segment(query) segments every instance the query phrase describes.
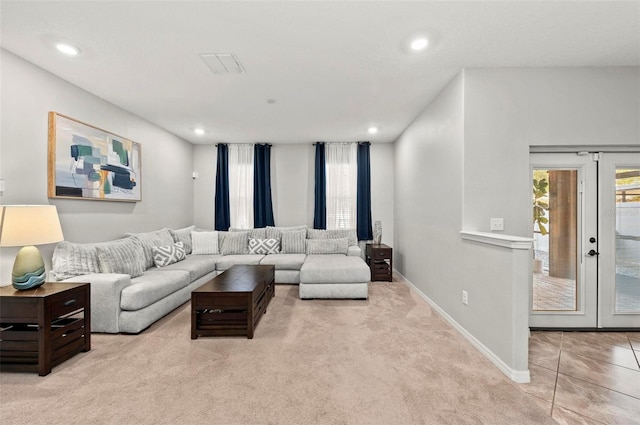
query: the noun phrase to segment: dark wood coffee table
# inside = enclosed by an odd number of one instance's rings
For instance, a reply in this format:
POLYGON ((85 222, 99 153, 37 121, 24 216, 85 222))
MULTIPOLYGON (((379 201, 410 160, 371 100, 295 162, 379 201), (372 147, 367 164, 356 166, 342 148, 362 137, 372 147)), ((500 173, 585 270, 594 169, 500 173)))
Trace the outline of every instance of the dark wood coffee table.
POLYGON ((249 339, 253 338, 255 328, 267 308, 270 301, 274 296, 274 265, 235 265, 191 292, 191 339, 196 339, 200 336, 229 336, 246 335, 249 339))

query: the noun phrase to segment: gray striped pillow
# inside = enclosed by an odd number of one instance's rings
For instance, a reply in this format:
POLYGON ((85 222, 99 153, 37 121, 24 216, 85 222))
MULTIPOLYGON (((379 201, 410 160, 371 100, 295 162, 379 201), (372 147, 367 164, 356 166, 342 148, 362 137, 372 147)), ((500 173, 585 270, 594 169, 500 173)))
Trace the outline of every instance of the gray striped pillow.
POLYGON ((248 232, 248 236, 249 238, 260 239, 266 239, 266 228, 241 229, 239 228, 229 228, 229 232, 248 232))
POLYGON ((141 243, 143 248, 145 261, 145 270, 154 266, 152 247, 171 245, 174 243, 173 237, 169 231, 170 230, 165 228, 153 232, 137 233, 126 233, 126 236, 138 239, 141 243))
POLYGON ((307 229, 307 239, 334 239, 347 237, 348 239, 349 246, 358 246, 357 232, 356 229, 330 229, 326 230, 322 229, 307 229))
POLYGON ((306 232, 307 226, 305 225, 299 225, 301 226, 280 227, 266 226, 266 238, 275 239, 280 239, 283 232, 303 230, 303 228, 306 232))
POLYGON ((348 248, 348 239, 346 236, 345 238, 329 239, 308 239, 306 242, 306 254, 347 254, 348 248))
POLYGON ((195 229, 195 225, 193 225, 188 227, 180 229, 172 230, 174 229, 169 229, 170 232, 175 242, 182 242, 185 250, 185 254, 192 254, 192 244, 191 231, 195 229))
POLYGON ((112 273, 127 274, 132 278, 142 275, 145 269, 142 260, 144 257, 144 250, 141 242, 135 238, 124 238, 101 246, 97 246, 96 250, 101 273, 112 273))
POLYGON ((306 251, 305 241, 306 239, 306 229, 303 229, 295 231, 285 231, 281 233, 281 253, 286 254, 304 254, 306 251))
POLYGON ((224 235, 220 249, 220 253, 223 255, 241 255, 249 253, 248 244, 248 231, 243 232, 229 232, 224 235))
POLYGON ((87 274, 100 273, 100 269, 96 252, 96 246, 99 244, 91 243, 83 244, 61 241, 55 248, 52 259, 52 272, 56 280, 61 280, 73 277, 87 274))

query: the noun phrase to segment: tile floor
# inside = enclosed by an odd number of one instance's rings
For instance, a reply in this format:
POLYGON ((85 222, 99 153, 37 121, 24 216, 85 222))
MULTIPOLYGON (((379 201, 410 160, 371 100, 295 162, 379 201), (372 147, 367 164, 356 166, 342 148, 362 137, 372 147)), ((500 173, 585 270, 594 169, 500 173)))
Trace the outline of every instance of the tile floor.
POLYGON ((570 425, 579 424, 622 424, 627 425, 640 424, 640 332, 618 332, 612 333, 588 332, 535 331, 531 333, 529 348, 529 368, 532 381, 528 384, 522 384, 522 389, 533 397, 560 424, 570 425))

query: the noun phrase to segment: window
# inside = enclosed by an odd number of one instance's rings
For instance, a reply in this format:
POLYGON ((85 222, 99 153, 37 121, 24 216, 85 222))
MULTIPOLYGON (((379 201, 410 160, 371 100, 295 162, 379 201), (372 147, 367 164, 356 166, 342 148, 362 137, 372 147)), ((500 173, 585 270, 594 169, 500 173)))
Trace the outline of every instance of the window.
POLYGON ((230 144, 228 149, 229 161, 229 199, 230 227, 248 229, 253 227, 254 223, 254 208, 253 204, 254 192, 254 144, 230 144))
POLYGON ((327 229, 339 229, 356 228, 357 196, 357 143, 331 143, 326 145, 326 212, 327 220, 326 225, 327 229))

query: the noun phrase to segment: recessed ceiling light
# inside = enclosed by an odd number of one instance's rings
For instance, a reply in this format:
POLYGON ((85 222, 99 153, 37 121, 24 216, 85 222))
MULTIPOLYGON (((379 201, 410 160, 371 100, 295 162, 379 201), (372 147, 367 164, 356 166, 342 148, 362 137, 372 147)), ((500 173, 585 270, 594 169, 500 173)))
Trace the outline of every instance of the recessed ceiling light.
POLYGON ((276 103, 276 99, 272 98, 270 98, 265 101, 269 104, 274 104, 276 103))
POLYGON ((80 50, 76 47, 72 45, 64 43, 57 43, 56 46, 57 50, 67 55, 71 56, 75 56, 79 54, 80 50))
POLYGON ((378 132, 378 128, 374 126, 368 128, 368 133, 371 134, 376 134, 378 132))
POLYGON ((428 45, 428 40, 425 38, 417 38, 411 42, 411 48, 414 50, 421 50, 427 47, 428 45))
POLYGON ((200 128, 196 128, 195 130, 194 128, 194 133, 198 135, 204 135, 205 132, 204 129, 200 128))

